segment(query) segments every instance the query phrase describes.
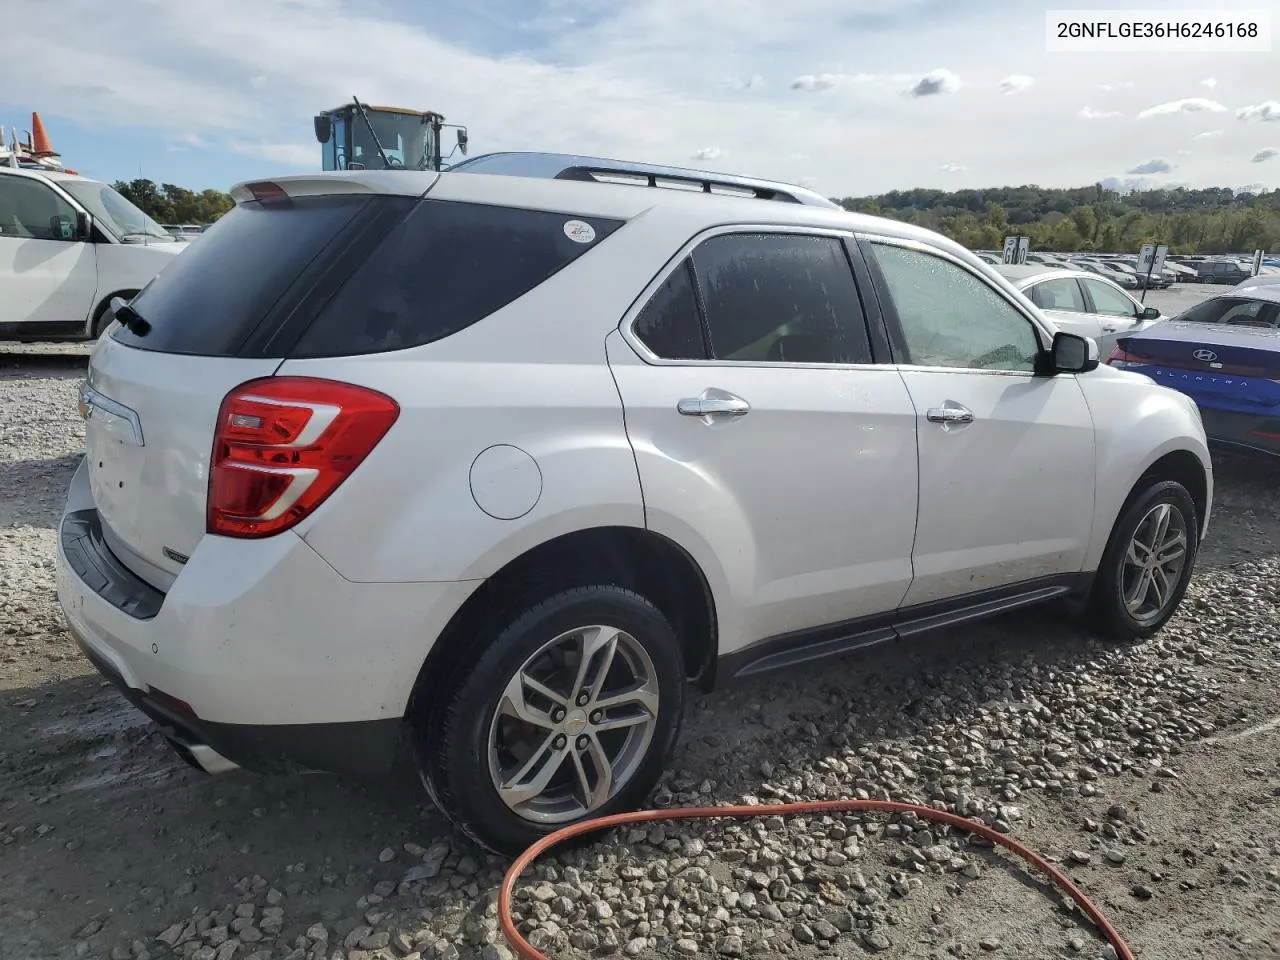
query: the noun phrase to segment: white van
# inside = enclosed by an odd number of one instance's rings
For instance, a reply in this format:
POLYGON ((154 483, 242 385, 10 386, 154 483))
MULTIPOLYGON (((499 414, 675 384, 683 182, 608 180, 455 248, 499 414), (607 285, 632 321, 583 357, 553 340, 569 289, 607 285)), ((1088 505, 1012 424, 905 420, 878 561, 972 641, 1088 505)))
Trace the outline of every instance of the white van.
POLYGON ((110 321, 109 306, 112 297, 130 298, 186 247, 107 183, 61 172, 0 168, 0 340, 42 341, 95 339, 110 321))

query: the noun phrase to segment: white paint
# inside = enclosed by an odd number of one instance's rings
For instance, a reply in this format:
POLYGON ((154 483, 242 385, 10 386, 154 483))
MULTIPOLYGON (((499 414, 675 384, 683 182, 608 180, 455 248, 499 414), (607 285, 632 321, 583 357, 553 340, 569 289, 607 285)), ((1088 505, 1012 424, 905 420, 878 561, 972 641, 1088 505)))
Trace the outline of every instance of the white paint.
POLYGON ((481 452, 472 464, 469 478, 472 495, 479 508, 494 519, 513 520, 528 514, 538 502, 542 492, 542 476, 534 459, 518 447, 499 443, 481 452))

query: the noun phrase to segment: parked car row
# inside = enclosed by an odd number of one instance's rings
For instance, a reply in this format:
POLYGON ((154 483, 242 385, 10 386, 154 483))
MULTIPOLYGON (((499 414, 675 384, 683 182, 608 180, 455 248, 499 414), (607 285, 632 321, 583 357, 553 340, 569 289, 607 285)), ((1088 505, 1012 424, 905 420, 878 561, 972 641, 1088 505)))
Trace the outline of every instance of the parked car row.
POLYGON ((172 236, 176 239, 188 241, 195 239, 202 234, 208 225, 194 224, 162 224, 163 228, 172 236))
MULTIPOLYGON (((1067 253, 1032 252, 1027 254, 1026 263, 1061 269, 1084 269, 1112 280, 1125 289, 1163 289, 1179 282, 1225 284, 1234 285, 1246 280, 1252 272, 1252 258, 1238 257, 1181 256, 1167 257, 1160 271, 1154 272, 1148 281, 1146 272, 1139 269, 1139 258, 1134 254, 1067 253)), ((1268 258, 1262 261, 1261 275, 1280 273, 1280 259, 1268 258)), ((1002 262, 1002 256, 996 251, 974 251, 981 259, 994 265, 1002 262)))

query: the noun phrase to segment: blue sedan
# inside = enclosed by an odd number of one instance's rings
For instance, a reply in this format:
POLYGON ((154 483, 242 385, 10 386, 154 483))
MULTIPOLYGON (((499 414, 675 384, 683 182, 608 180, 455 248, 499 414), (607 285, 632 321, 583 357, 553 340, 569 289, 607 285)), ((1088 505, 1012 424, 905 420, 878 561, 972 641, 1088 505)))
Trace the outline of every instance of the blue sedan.
POLYGON ((1209 440, 1251 451, 1280 456, 1280 284, 1245 284, 1202 302, 1166 322, 1154 325, 1138 333, 1120 337, 1107 363, 1143 374, 1190 396, 1199 406, 1209 440))

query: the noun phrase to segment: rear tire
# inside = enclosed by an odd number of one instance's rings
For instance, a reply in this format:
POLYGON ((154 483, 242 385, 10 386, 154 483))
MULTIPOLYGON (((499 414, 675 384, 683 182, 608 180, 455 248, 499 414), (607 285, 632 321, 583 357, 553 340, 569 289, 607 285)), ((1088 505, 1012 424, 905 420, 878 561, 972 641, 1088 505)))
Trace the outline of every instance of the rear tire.
POLYGON ((418 769, 428 793, 453 824, 483 847, 500 854, 514 855, 548 833, 580 821, 632 809, 642 803, 661 777, 681 725, 685 690, 683 658, 678 639, 664 615, 643 596, 616 586, 596 585, 562 591, 514 616, 492 637, 468 638, 484 651, 441 680, 426 698, 429 705, 415 721, 413 737, 418 769))
POLYGON ((1199 544, 1199 519, 1194 501, 1185 487, 1174 481, 1154 481, 1130 499, 1117 520, 1092 585, 1085 610, 1088 622, 1100 635, 1123 642, 1146 640, 1160 630, 1178 609, 1192 575, 1199 544))

